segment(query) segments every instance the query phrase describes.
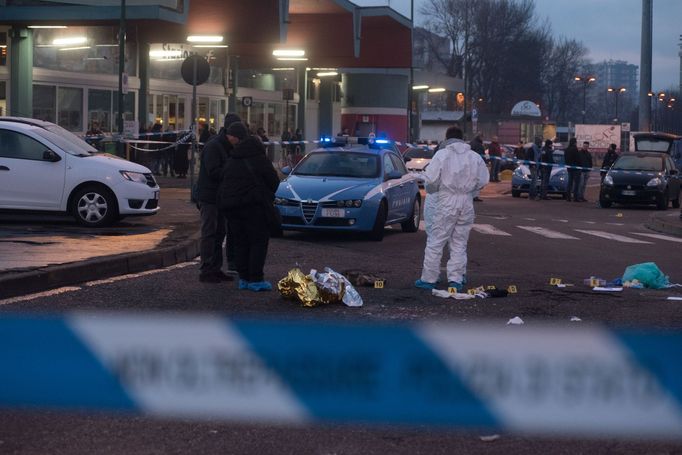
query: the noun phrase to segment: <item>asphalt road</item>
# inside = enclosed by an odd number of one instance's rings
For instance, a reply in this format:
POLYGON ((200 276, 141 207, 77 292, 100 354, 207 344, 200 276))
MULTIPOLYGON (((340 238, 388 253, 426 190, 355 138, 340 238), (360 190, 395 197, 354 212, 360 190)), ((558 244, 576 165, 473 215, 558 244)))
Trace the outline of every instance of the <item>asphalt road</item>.
MULTIPOLYGON (((539 321, 570 325, 572 316, 583 320, 579 324, 601 323, 623 327, 682 328, 680 303, 665 300, 668 295, 682 295, 682 288, 663 290, 626 290, 621 293, 599 294, 582 284, 582 280, 593 275, 608 279, 621 276, 627 265, 653 260, 676 284, 682 282, 679 254, 682 239, 654 234, 643 226, 652 211, 626 208, 600 209, 589 203, 570 203, 562 200, 536 201, 500 196, 476 204, 477 220, 469 242, 469 285, 495 285, 499 288, 516 285, 519 293, 505 298, 464 301, 442 300, 412 286, 420 273, 425 237, 423 230, 410 235, 391 228, 382 242, 371 242, 357 236, 287 233, 283 239, 272 239, 265 275, 274 283, 295 265, 306 271, 327 266, 339 272, 359 270, 386 278, 385 289, 359 288, 365 306, 352 309, 339 304, 306 309, 280 298, 276 292, 258 293, 237 290, 234 283, 208 284, 198 283, 198 265, 195 261, 159 271, 71 287, 40 296, 28 296, 0 301, 0 312, 54 313, 75 310, 125 310, 133 313, 154 310, 169 312, 218 312, 231 316, 259 316, 314 320, 446 320, 465 324, 481 319, 505 327, 508 320, 519 315, 528 325, 539 321), (552 277, 575 286, 561 289, 548 285, 552 277)), ((0 453, 404 453, 680 453, 682 444, 608 440, 544 439, 504 435, 491 442, 483 442, 476 433, 434 432, 420 427, 403 430, 347 427, 287 428, 122 417, 5 411, 0 414, 0 453)))

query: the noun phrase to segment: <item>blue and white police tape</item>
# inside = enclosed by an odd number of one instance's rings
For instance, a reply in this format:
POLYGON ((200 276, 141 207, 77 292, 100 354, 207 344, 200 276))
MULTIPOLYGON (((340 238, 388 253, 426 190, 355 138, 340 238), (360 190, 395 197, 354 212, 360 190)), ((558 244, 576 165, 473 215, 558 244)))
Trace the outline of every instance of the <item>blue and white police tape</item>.
POLYGON ((682 439, 682 331, 656 332, 618 331, 592 326, 517 327, 469 324, 420 323, 412 325, 316 323, 230 320, 214 315, 165 316, 88 313, 54 317, 3 316, 0 320, 0 407, 12 407, 125 412, 159 416, 221 419, 250 422, 275 422, 298 425, 335 422, 365 424, 425 425, 443 428, 482 429, 519 433, 576 436, 682 439))

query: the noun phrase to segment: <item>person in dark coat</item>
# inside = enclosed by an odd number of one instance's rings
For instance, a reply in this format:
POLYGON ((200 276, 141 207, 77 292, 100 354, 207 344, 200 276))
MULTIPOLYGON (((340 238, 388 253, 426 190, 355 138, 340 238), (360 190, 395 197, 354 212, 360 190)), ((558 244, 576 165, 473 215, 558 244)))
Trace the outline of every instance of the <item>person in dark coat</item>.
POLYGON ((244 124, 237 122, 226 129, 226 136, 234 148, 224 167, 219 193, 220 206, 228 221, 228 228, 234 235, 237 271, 239 275, 239 289, 246 289, 254 291, 267 291, 272 289, 271 283, 264 280, 263 270, 267 254, 270 232, 266 219, 266 204, 273 204, 274 194, 279 184, 279 178, 270 160, 267 159, 264 145, 258 137, 250 135, 244 124))
POLYGON ((540 170, 541 172, 541 180, 540 199, 549 199, 547 193, 554 161, 553 154, 553 140, 547 139, 541 151, 541 159, 542 165, 540 170))
POLYGON ((589 142, 585 141, 583 145, 579 151, 579 155, 580 165, 583 168, 581 172, 582 173, 579 200, 579 202, 587 202, 585 195, 586 188, 589 177, 590 171, 593 165, 593 161, 592 156, 589 150, 589 142))
POLYGON ((489 145, 488 150, 491 162, 490 173, 490 182, 500 182, 499 176, 499 172, 501 167, 501 161, 502 157, 501 148, 499 144, 497 136, 493 136, 489 145))
POLYGON ((609 147, 603 159, 600 174, 602 183, 608 171, 618 157, 617 150, 617 145, 613 143, 609 145, 609 147))
MULTIPOLYGON (((474 138, 470 142, 470 146, 473 151, 479 154, 485 163, 485 150, 483 142, 483 138, 481 133, 477 133, 474 138)), ((475 195, 473 200, 477 202, 483 202, 479 195, 478 191, 475 195)))
POLYGON ((226 232, 226 222, 223 214, 218 205, 218 194, 223 168, 233 148, 224 131, 233 123, 242 120, 236 114, 228 113, 225 117, 224 126, 217 135, 213 136, 204 146, 202 153, 197 186, 197 201, 200 207, 201 225, 200 254, 201 259, 199 280, 203 282, 210 282, 215 283, 232 279, 221 270, 223 262, 222 244, 227 234, 226 256, 229 270, 236 270, 234 244, 231 234, 226 232))
POLYGON ((576 167, 580 166, 580 161, 579 152, 577 146, 577 138, 570 138, 568 146, 565 151, 565 163, 567 167, 568 177, 568 182, 566 198, 567 202, 573 200, 577 202, 580 198, 580 189, 582 173, 579 169, 576 169, 570 166, 576 167))

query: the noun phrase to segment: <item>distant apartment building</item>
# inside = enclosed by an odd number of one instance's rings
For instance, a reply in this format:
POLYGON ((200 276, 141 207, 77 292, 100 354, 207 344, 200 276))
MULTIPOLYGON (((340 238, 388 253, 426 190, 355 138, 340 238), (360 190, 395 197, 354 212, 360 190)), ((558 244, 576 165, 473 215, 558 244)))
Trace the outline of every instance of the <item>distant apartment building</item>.
POLYGON ((621 100, 628 100, 633 103, 638 99, 638 76, 639 66, 620 60, 610 60, 592 64, 592 72, 597 79, 595 87, 596 87, 595 93, 603 94, 607 92, 608 88, 612 88, 617 89, 623 87, 627 90, 621 96, 621 100))

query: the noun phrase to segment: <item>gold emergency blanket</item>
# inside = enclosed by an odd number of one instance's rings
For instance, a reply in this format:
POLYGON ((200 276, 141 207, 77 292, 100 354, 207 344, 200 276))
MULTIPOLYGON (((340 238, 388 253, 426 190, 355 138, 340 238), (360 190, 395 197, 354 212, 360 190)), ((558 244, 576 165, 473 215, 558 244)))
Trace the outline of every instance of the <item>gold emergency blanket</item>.
POLYGON ((277 286, 280 293, 284 298, 292 300, 297 300, 307 307, 313 307, 321 303, 319 293, 316 285, 313 280, 309 275, 305 275, 299 268, 292 268, 287 275, 278 282, 277 286))

